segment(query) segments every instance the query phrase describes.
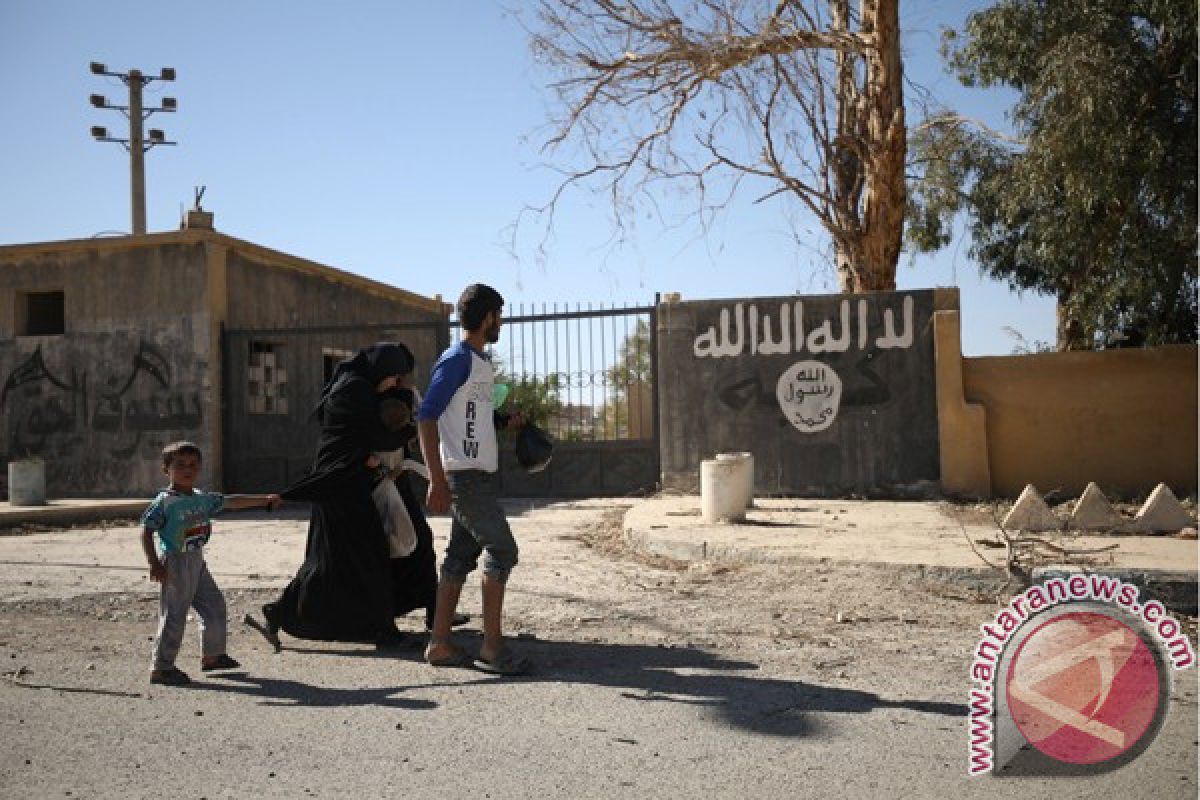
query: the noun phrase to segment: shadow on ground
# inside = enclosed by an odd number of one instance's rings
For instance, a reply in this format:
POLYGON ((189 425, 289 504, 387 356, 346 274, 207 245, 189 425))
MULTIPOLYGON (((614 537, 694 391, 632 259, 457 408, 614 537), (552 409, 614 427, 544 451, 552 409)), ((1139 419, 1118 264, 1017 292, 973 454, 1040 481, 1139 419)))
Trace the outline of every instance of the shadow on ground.
MULTIPOLYGON (((535 669, 530 675, 506 678, 468 669, 439 669, 437 682, 378 689, 346 690, 323 689, 298 682, 235 676, 232 684, 205 683, 203 688, 242 692, 308 706, 378 703, 408 708, 432 708, 437 704, 393 697, 400 692, 456 686, 485 688, 499 681, 582 684, 615 689, 622 698, 648 704, 684 704, 702 709, 704 715, 730 727, 774 736, 795 737, 820 734, 819 713, 865 713, 887 709, 964 718, 968 709, 961 703, 920 700, 890 700, 868 691, 758 675, 757 663, 735 660, 696 648, 549 640, 520 636, 512 646, 535 661, 535 669)), ((286 649, 305 654, 394 659, 421 662, 424 637, 412 637, 409 644, 395 650, 379 651, 369 646, 335 645, 311 648, 285 640, 286 649)), ((478 649, 479 635, 460 634, 457 640, 473 653, 478 649)))

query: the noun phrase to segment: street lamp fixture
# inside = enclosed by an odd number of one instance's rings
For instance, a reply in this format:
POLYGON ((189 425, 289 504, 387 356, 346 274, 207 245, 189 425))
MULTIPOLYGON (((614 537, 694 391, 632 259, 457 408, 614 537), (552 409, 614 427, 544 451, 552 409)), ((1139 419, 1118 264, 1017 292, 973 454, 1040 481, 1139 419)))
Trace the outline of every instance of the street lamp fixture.
POLYGON ((129 120, 129 138, 110 137, 105 127, 95 126, 90 129, 92 134, 98 141, 118 143, 130 153, 130 175, 132 222, 132 234, 146 234, 145 206, 144 153, 156 146, 178 144, 167 140, 162 129, 150 129, 143 137, 143 125, 150 116, 157 112, 176 112, 177 100, 173 97, 163 97, 160 106, 147 108, 143 104, 143 87, 156 80, 173 81, 177 78, 173 67, 162 67, 158 75, 151 74, 147 75, 136 69, 125 72, 110 72, 105 65, 99 62, 90 62, 90 71, 94 74, 120 78, 129 90, 129 105, 111 105, 101 94, 92 94, 89 98, 91 105, 98 108, 121 111, 129 120))

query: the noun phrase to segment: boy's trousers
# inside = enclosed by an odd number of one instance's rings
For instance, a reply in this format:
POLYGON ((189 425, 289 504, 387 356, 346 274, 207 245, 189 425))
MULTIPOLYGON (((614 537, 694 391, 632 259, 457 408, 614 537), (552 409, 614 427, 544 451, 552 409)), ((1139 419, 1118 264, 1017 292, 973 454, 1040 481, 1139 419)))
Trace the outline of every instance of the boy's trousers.
POLYGON ((202 655, 215 656, 226 653, 227 615, 224 598, 207 569, 201 548, 192 551, 167 553, 163 558, 168 580, 161 588, 159 622, 153 655, 153 670, 166 670, 173 667, 182 642, 189 608, 196 609, 202 638, 202 655))

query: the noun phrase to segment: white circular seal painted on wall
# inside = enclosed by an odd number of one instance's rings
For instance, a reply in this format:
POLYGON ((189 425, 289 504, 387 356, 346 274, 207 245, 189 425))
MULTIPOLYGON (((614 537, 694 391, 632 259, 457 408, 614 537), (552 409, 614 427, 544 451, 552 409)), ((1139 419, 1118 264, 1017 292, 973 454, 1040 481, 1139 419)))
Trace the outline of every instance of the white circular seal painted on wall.
POLYGON ((782 374, 778 380, 776 392, 779 405, 786 418, 802 433, 815 433, 829 428, 837 417, 842 391, 842 382, 837 373, 825 363, 810 360, 796 363, 782 374))

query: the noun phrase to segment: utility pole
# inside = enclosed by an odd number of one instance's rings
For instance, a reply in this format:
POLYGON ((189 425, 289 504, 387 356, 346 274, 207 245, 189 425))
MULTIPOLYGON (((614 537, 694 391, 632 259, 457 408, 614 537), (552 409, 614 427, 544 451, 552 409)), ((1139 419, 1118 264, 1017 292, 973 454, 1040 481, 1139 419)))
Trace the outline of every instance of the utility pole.
POLYGON ((154 112, 176 112, 178 103, 174 97, 164 97, 161 106, 146 109, 143 102, 143 87, 155 80, 175 81, 175 69, 165 66, 157 76, 148 76, 135 69, 125 73, 108 71, 104 64, 92 62, 90 68, 93 74, 120 78, 127 85, 129 93, 128 105, 109 104, 104 96, 96 94, 90 95, 90 102, 94 107, 121 111, 129 119, 129 138, 110 137, 106 128, 101 126, 92 126, 91 133, 97 141, 120 143, 130 153, 130 173, 132 234, 146 234, 145 171, 144 153, 156 145, 177 145, 175 141, 167 141, 161 129, 151 129, 144 136, 143 123, 154 112))

